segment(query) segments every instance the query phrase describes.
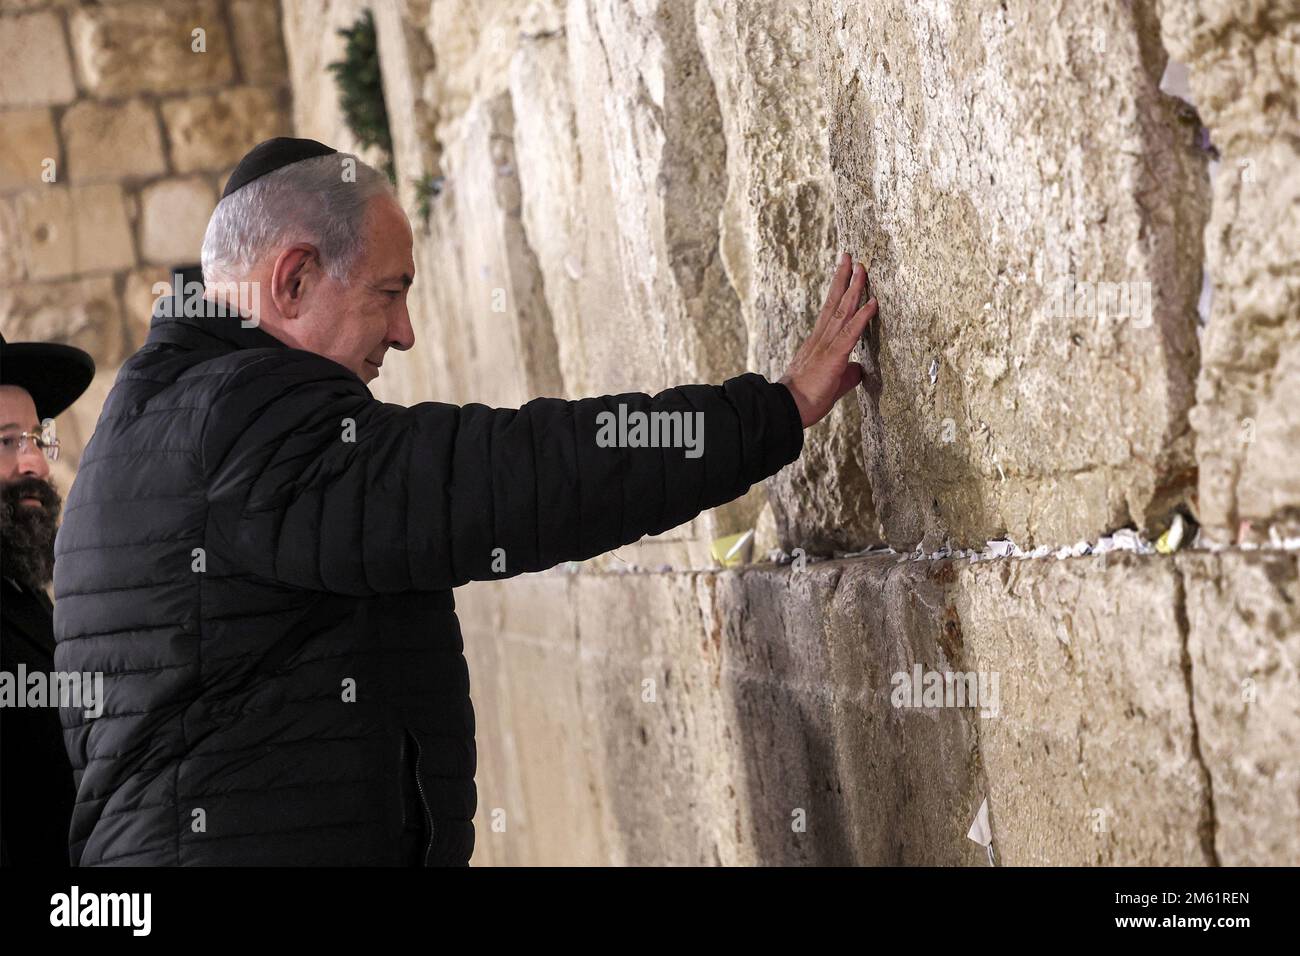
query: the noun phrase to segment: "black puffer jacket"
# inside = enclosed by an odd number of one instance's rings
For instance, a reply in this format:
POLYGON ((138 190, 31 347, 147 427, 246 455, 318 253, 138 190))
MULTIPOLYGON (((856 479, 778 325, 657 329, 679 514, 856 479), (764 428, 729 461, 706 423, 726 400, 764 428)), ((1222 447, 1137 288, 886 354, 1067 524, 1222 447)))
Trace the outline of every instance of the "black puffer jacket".
POLYGON ((516 410, 426 402, 409 408, 377 401, 350 370, 229 319, 155 317, 147 342, 122 368, 80 464, 56 546, 56 667, 104 673, 105 713, 88 721, 75 709, 60 712, 78 790, 71 831, 71 861, 81 865, 117 864, 464 864, 471 856, 476 805, 474 715, 451 588, 591 557, 674 526, 739 495, 795 458, 803 448, 799 415, 787 388, 747 373, 725 383, 576 401, 537 399, 516 410), (623 402, 632 410, 703 411, 704 455, 688 459, 682 449, 597 447, 596 414, 623 402))

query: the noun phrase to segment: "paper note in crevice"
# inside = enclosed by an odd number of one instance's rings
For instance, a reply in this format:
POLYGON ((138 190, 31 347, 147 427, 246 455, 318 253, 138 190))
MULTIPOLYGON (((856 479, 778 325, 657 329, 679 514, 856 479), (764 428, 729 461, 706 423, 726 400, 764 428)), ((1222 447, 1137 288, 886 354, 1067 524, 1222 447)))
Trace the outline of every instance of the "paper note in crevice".
POLYGON ((992 847, 992 837, 988 817, 987 797, 982 802, 975 818, 967 834, 967 838, 986 848, 989 857, 990 865, 995 865, 992 847))

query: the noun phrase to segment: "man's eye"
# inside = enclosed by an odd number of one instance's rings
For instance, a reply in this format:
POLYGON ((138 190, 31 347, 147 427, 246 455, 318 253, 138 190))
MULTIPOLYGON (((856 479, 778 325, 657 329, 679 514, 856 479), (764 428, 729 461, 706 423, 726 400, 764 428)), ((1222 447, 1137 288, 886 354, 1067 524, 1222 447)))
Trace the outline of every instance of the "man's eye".
POLYGON ((16 447, 18 442, 17 438, 13 436, 0 436, 0 447, 7 449, 11 449, 16 447))

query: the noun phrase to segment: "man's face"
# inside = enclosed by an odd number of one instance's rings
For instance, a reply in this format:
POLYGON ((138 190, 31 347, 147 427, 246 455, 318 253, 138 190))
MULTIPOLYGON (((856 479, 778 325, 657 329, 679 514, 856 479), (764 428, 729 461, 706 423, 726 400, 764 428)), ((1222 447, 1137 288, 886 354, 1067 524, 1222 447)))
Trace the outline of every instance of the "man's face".
POLYGON ((51 579, 53 564, 53 545, 62 498, 49 480, 49 464, 43 452, 29 438, 26 448, 18 452, 19 435, 24 432, 40 434, 41 427, 32 398, 26 390, 13 385, 0 385, 0 541, 4 554, 4 574, 20 580, 34 588, 41 588, 51 579))
POLYGON ((415 273, 412 250, 413 238, 406 216, 393 200, 383 195, 372 201, 365 222, 362 252, 345 285, 321 273, 318 284, 298 317, 295 332, 298 346, 327 357, 352 370, 367 384, 376 378, 388 348, 410 349, 415 343, 406 299, 415 273))
POLYGON ((18 435, 23 432, 40 433, 41 427, 33 400, 25 389, 12 385, 0 385, 0 484, 7 485, 24 478, 32 477, 45 480, 49 477, 49 464, 43 452, 30 440, 21 455, 17 450, 18 435))

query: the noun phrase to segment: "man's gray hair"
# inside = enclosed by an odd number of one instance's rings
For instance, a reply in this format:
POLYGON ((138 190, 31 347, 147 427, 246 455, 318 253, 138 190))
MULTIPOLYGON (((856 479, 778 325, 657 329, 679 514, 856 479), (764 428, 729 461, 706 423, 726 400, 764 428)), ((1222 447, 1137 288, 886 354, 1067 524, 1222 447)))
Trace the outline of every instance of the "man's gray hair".
POLYGON ((202 246, 201 263, 206 282, 240 282, 260 259, 277 249, 298 242, 308 242, 318 249, 324 269, 331 278, 344 283, 361 252, 364 220, 370 200, 379 195, 393 195, 387 176, 350 154, 338 153, 298 161, 250 182, 220 201, 209 220, 202 246))

